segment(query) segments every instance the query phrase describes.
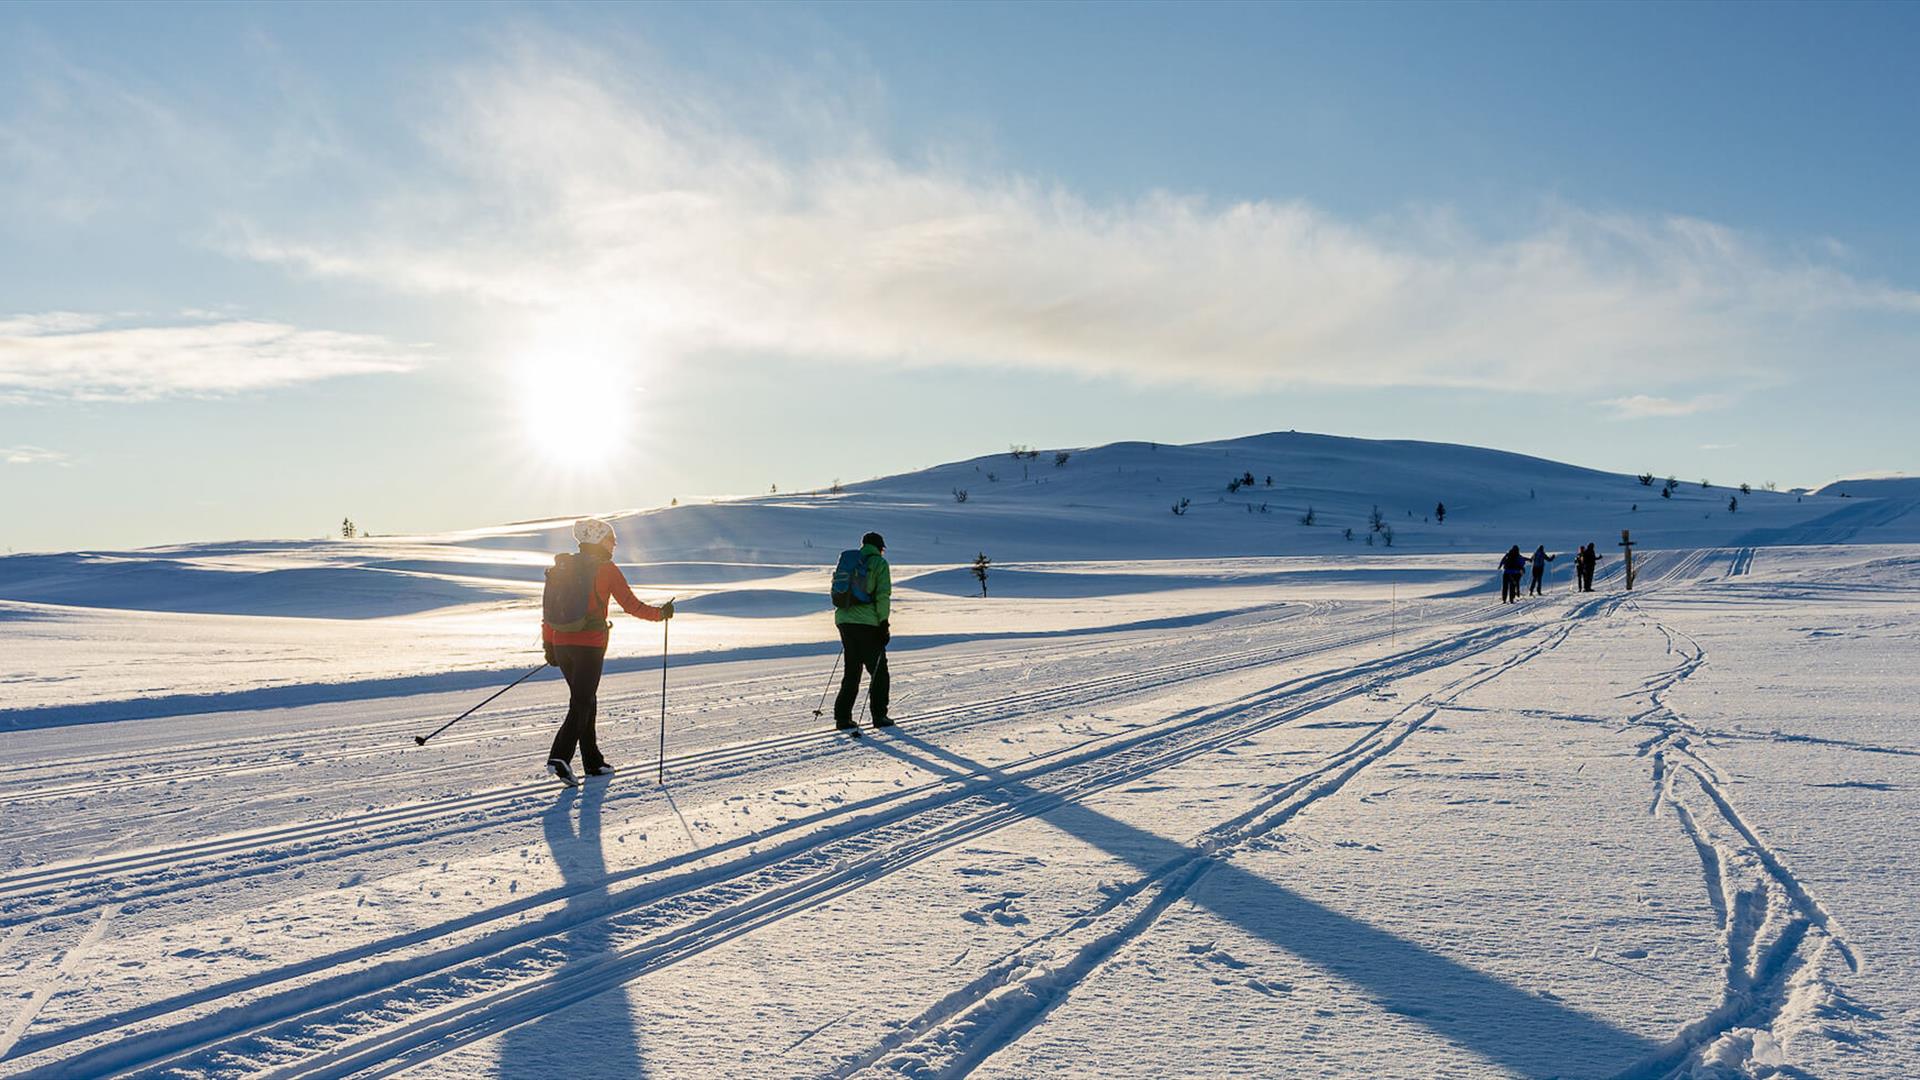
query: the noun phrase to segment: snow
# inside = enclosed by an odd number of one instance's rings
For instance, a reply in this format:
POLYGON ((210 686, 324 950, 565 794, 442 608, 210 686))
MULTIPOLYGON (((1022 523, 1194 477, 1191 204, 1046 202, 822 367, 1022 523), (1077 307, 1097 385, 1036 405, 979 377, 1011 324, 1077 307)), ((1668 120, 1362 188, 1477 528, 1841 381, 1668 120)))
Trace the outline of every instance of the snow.
POLYGON ((422 748, 412 741, 529 668, 537 584, 562 522, 426 537, 218 545, 0 560, 0 1076, 548 1076, 817 1076, 1254 1075, 1868 1078, 1920 1074, 1920 887, 1909 863, 1920 834, 1920 739, 1913 730, 1920 524, 1903 497, 1785 495, 1650 491, 1635 480, 1466 448, 1283 435, 1186 448, 1127 444, 1016 464, 1005 454, 826 493, 711 503, 619 517, 623 559, 642 596, 677 595, 665 787, 653 784, 661 676, 652 626, 617 626, 600 722, 620 775, 566 790, 538 774, 562 695, 553 679, 534 679, 422 748), (832 660, 822 567, 865 526, 886 532, 899 586, 892 662, 899 729, 850 743, 813 718, 832 660), (1591 538, 1609 555, 1596 593, 1573 593, 1564 559, 1539 599, 1498 605, 1491 564, 1511 542, 1563 551, 1591 538), (1641 542, 1639 587, 1623 591, 1614 539, 1624 520, 1641 542), (1356 541, 1374 504, 1396 525, 1393 548, 1356 541), (1253 513, 1223 486, 1242 467, 1258 474, 1253 513), (975 468, 1001 473, 961 504, 947 492, 975 468), (996 558, 986 598, 964 568, 978 549, 996 558), (1850 531, 1845 543, 1791 544, 1778 538, 1850 531), (1445 524, 1417 519, 1444 497, 1445 524))

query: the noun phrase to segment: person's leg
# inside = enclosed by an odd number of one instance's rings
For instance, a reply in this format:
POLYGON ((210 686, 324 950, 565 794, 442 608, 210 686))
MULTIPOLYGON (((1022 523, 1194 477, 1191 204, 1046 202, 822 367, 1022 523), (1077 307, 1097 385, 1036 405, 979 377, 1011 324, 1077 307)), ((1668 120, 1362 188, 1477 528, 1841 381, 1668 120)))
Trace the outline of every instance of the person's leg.
POLYGON ((551 746, 549 755, 550 759, 570 761, 574 754, 578 737, 577 717, 578 697, 575 687, 576 679, 576 649, 571 646, 555 646, 555 664, 560 670, 569 687, 569 708, 551 746))
POLYGON ((858 646, 858 626, 847 624, 838 627, 843 647, 843 662, 844 670, 840 689, 835 699, 833 708, 836 724, 840 726, 853 725, 852 710, 858 694, 862 667, 858 646))
POLYGON ((605 649, 581 647, 581 657, 577 660, 573 695, 578 703, 578 715, 575 722, 582 765, 590 773, 606 763, 597 744, 597 689, 602 677, 605 655, 605 649))

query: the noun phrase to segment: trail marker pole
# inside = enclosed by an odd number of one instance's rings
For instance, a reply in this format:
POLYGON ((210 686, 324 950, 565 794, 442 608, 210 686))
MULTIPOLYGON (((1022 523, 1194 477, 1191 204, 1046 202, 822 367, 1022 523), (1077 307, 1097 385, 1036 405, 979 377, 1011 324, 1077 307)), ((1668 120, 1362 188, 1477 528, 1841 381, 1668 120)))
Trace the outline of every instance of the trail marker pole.
POLYGON ((1625 574, 1626 588, 1629 592, 1633 589, 1635 578, 1632 550, 1636 543, 1631 539, 1629 530, 1622 529, 1619 545, 1625 550, 1625 574))
POLYGON ((1390 623, 1391 647, 1397 649, 1397 583, 1390 583, 1390 623))

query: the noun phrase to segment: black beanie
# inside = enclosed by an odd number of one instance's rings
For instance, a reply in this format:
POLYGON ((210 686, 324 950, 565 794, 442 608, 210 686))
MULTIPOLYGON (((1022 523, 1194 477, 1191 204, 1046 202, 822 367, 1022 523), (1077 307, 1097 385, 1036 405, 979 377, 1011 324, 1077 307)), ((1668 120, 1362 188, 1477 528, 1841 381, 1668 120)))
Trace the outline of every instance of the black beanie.
POLYGON ((877 548, 884 550, 886 544, 883 536, 876 532, 869 532, 862 537, 862 545, 871 545, 877 548))

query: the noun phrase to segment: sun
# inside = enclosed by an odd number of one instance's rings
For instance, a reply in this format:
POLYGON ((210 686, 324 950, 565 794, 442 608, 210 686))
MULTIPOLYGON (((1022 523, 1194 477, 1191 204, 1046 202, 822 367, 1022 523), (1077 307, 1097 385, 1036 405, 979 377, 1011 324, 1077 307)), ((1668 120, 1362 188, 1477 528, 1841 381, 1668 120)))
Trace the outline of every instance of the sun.
POLYGON ((524 353, 516 365, 515 394, 523 437, 529 449, 548 464, 573 472, 591 471, 607 465, 626 451, 635 390, 629 365, 611 352, 605 344, 569 335, 551 339, 524 353))

